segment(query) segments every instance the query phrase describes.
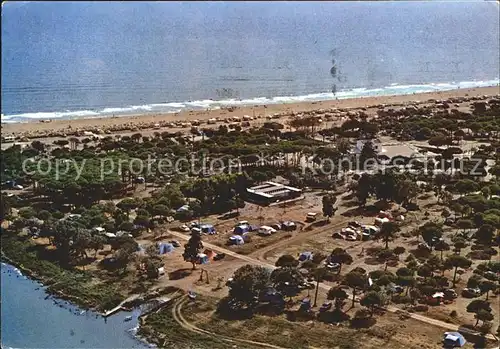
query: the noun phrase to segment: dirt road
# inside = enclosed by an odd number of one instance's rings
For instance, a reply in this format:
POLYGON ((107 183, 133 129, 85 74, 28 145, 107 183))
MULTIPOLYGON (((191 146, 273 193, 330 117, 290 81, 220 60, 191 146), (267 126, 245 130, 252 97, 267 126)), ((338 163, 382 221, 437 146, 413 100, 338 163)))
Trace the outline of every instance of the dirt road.
MULTIPOLYGON (((204 242, 204 246, 213 250, 217 252, 224 253, 231 256, 247 262, 250 264, 261 266, 269 268, 273 270, 276 269, 276 266, 266 262, 247 256, 236 253, 228 249, 204 242)), ((435 319, 430 318, 423 315, 412 313, 407 313, 408 317, 433 325, 440 327, 447 330, 455 331, 459 331, 459 326, 435 319)), ((189 236, 179 232, 169 230, 168 232, 173 235, 181 239, 185 240, 189 240, 189 236)), ((403 310, 393 306, 389 306, 385 309, 393 313, 400 312, 404 312, 403 310)), ((320 283, 319 286, 322 290, 328 291, 331 288, 327 285, 320 283)), ((485 337, 492 340, 497 341, 497 338, 490 334, 485 337)), ((286 240, 287 244, 290 240, 286 240)))
POLYGON ((320 229, 313 229, 309 231, 305 231, 303 230, 299 232, 294 236, 288 239, 281 240, 276 243, 270 245, 260 249, 248 255, 260 261, 267 262, 267 255, 271 252, 276 250, 281 247, 286 246, 290 246, 306 240, 316 235, 329 231, 332 233, 337 230, 345 226, 349 221, 349 219, 345 218, 335 223, 326 225, 320 229))
POLYGON ((247 348, 263 348, 282 349, 286 349, 288 348, 281 347, 266 343, 242 339, 235 338, 222 335, 202 329, 189 322, 183 317, 182 312, 182 308, 189 299, 185 296, 176 301, 172 309, 172 315, 175 321, 179 323, 181 327, 185 329, 199 334, 203 334, 229 343, 236 344, 240 344, 247 348), (246 345, 252 345, 250 347, 246 345))

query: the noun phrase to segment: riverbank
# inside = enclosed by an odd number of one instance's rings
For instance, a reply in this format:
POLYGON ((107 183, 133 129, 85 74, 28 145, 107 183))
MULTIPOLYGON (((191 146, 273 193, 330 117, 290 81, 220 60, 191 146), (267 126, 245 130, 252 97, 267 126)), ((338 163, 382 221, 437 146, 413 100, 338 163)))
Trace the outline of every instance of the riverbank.
POLYGON ((117 115, 109 117, 93 118, 63 119, 44 120, 36 119, 31 122, 19 123, 2 123, 2 136, 11 135, 28 138, 51 137, 74 133, 76 131, 90 131, 103 134, 107 133, 127 131, 134 131, 165 128, 175 128, 190 127, 180 122, 195 122, 206 123, 211 119, 217 119, 217 123, 227 122, 231 119, 243 120, 246 116, 253 119, 265 119, 271 117, 278 119, 286 118, 299 113, 308 113, 320 110, 349 110, 365 108, 372 108, 383 105, 387 106, 392 105, 421 104, 431 100, 445 100, 451 98, 470 98, 496 95, 500 93, 499 85, 491 87, 484 87, 399 95, 352 98, 344 99, 294 103, 273 104, 236 107, 208 110, 193 110, 176 113, 152 113, 137 115, 117 115))
POLYGON ((2 248, 1 259, 22 271, 24 275, 37 280, 46 286, 49 293, 56 295, 62 299, 68 300, 77 305, 85 309, 94 309, 100 312, 110 309, 116 306, 126 298, 120 291, 116 285, 106 283, 94 277, 83 271, 64 269, 58 265, 38 256, 37 257, 36 246, 30 242, 28 238, 21 237, 3 232, 1 238, 2 248))
POLYGON ((153 346, 136 335, 141 309, 135 309, 130 312, 121 312, 105 320, 99 313, 89 310, 83 310, 71 302, 47 295, 45 286, 21 273, 20 269, 9 264, 1 263, 2 314, 1 331, 2 335, 1 344, 3 348, 128 348, 145 349, 153 346), (132 317, 130 321, 124 321, 128 316, 132 317))

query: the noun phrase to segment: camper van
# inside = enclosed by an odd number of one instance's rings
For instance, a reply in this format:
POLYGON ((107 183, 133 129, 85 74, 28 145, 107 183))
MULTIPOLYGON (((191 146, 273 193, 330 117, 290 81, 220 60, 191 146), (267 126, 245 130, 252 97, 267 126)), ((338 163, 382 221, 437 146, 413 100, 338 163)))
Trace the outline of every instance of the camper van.
POLYGON ((309 222, 315 221, 317 217, 317 213, 311 212, 309 213, 307 213, 306 217, 306 221, 309 222))
POLYGON ((2 137, 2 142, 5 143, 11 143, 15 141, 15 137, 13 136, 4 136, 6 137, 2 137))

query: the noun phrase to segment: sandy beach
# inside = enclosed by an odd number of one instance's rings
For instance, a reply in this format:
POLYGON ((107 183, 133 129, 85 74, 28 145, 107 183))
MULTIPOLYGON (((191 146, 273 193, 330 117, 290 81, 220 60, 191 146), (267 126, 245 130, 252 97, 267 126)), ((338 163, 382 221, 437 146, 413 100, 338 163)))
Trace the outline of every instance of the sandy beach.
POLYGON ((347 109, 368 108, 382 105, 415 104, 421 104, 431 99, 440 100, 456 97, 474 97, 499 95, 500 91, 499 85, 492 87, 486 87, 404 95, 369 97, 349 99, 281 104, 274 104, 258 106, 238 107, 227 109, 223 109, 196 111, 186 111, 178 113, 129 115, 99 118, 52 120, 40 120, 24 123, 2 123, 2 136, 11 135, 27 137, 31 138, 56 136, 63 132, 71 133, 77 130, 82 131, 89 130, 103 133, 144 130, 151 129, 157 123, 163 128, 174 122, 190 122, 197 120, 203 123, 212 118, 218 118, 222 121, 232 117, 237 117, 241 118, 246 115, 259 119, 274 115, 278 118, 287 117, 295 113, 305 113, 322 109, 347 109))

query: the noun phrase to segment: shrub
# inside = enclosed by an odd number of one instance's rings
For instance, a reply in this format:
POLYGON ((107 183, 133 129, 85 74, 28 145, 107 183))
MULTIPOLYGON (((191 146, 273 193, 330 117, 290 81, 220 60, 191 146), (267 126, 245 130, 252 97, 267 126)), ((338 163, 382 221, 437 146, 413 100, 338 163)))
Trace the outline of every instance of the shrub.
POLYGON ((47 220, 52 216, 50 212, 46 210, 40 210, 37 214, 37 218, 38 218, 45 221, 46 220, 47 220))
POLYGON ((23 218, 28 219, 32 218, 35 216, 35 212, 33 208, 31 207, 23 207, 19 209, 19 216, 23 218))
POLYGON ((457 311, 456 310, 452 310, 450 314, 450 317, 455 318, 457 317, 457 311))
POLYGON ((54 211, 52 214, 53 218, 57 219, 61 219, 64 218, 64 214, 62 212, 58 211, 54 211))

